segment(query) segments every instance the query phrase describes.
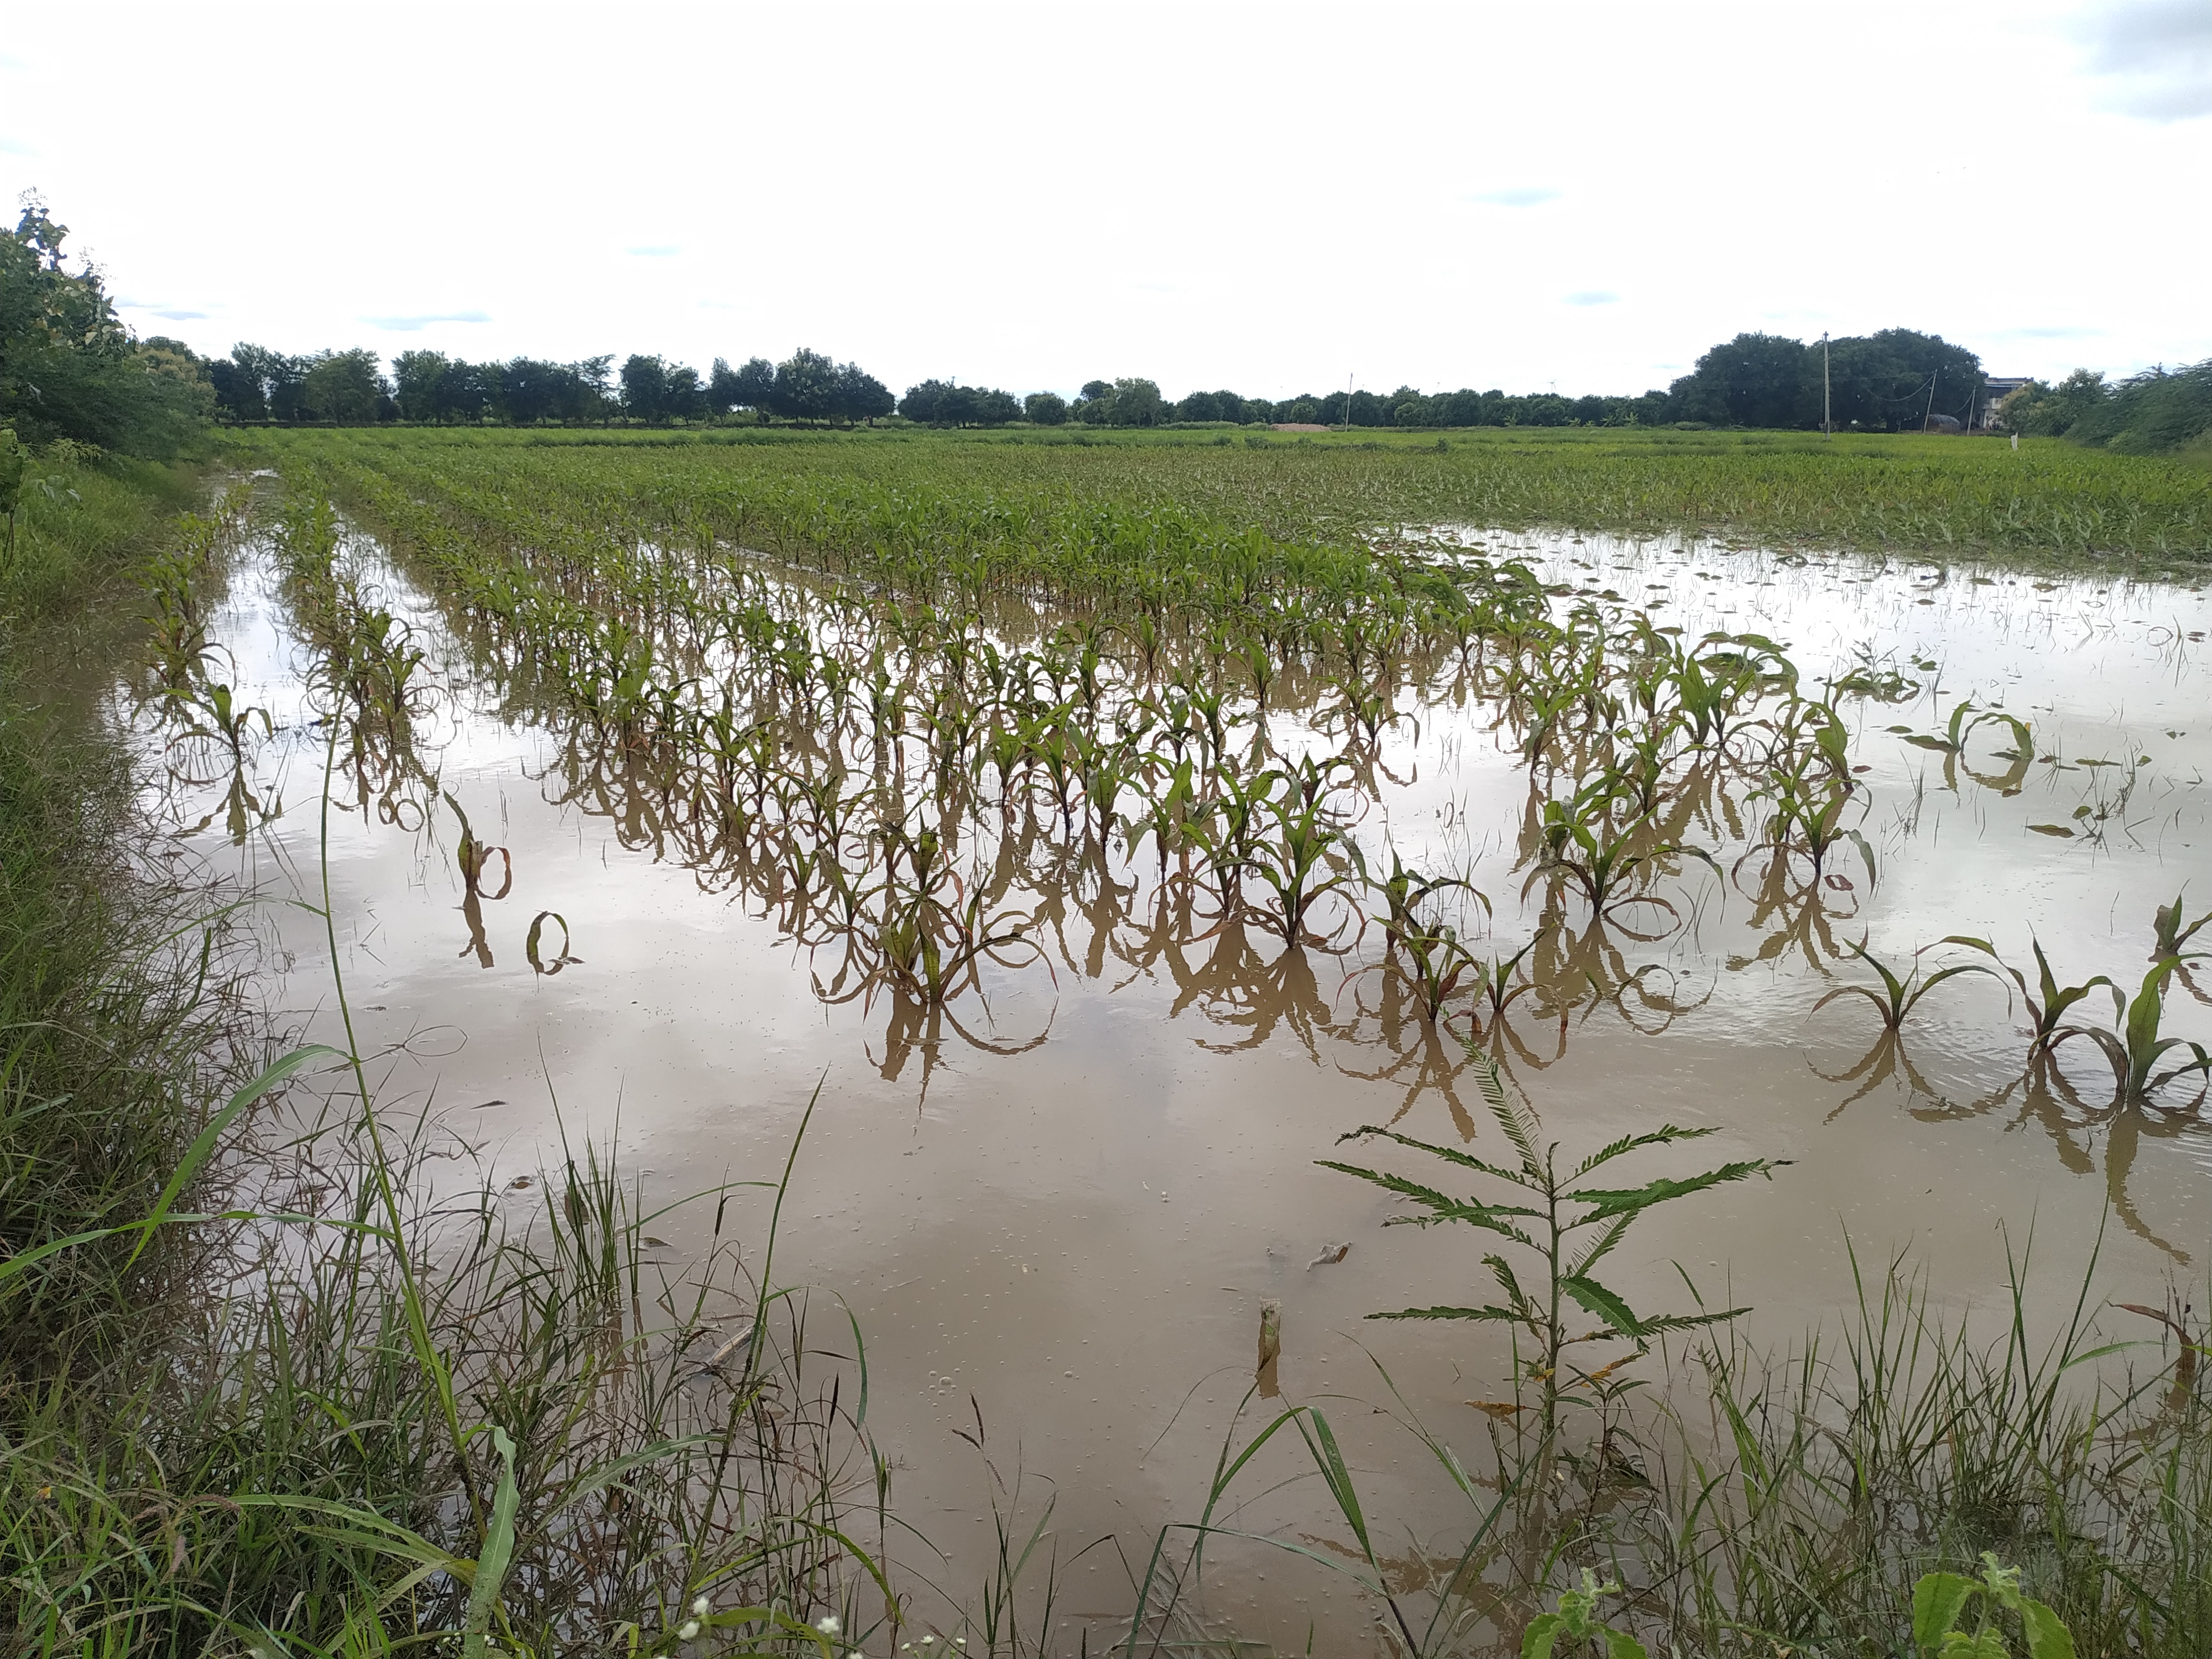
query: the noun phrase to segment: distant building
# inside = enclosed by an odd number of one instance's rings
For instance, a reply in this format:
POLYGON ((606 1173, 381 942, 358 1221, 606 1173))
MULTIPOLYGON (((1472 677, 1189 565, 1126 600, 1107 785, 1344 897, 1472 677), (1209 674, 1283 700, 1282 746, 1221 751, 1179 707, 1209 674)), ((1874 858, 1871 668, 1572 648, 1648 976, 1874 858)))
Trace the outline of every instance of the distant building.
POLYGON ((2009 394, 2032 383, 2028 377, 1990 377, 1984 379, 1975 411, 1972 429, 1988 430, 1994 428, 1999 407, 2009 394))

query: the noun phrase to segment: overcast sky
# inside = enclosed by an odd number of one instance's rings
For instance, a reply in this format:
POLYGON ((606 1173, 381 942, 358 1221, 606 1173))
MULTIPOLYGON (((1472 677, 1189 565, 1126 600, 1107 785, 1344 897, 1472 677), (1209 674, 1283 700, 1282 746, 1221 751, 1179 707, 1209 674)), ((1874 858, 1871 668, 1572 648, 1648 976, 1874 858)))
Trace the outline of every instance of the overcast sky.
POLYGON ((39 191, 107 274, 131 325, 218 354, 243 339, 284 349, 433 347, 471 357, 659 352, 696 365, 811 346, 860 362, 897 389, 930 374, 1026 391, 1126 374, 1273 397, 1341 386, 1633 392, 1667 382, 1711 342, 1753 328, 1806 337, 1911 325, 1968 344, 1994 374, 2133 369, 2212 357, 2212 0, 1574 4, 1138 3, 491 6, 310 3, 100 9, 0 0, 0 188, 39 191))

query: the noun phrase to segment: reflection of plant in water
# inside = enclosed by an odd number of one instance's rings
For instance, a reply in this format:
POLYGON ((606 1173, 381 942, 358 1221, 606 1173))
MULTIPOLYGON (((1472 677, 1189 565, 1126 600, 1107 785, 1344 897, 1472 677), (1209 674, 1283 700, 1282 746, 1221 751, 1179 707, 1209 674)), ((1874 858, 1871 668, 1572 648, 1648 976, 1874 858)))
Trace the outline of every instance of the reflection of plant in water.
POLYGON ((1831 1083, 1856 1082, 1861 1085, 1827 1112, 1826 1121, 1834 1121, 1845 1109, 1895 1077, 1902 1077, 1909 1091, 1925 1098, 1941 1100, 1939 1091, 1913 1066, 1901 1031, 1886 1025, 1874 1044, 1858 1060, 1843 1071, 1833 1073, 1823 1072, 1808 1061, 1808 1069, 1823 1080, 1831 1083))
POLYGON ((1514 1334, 1516 1399, 1522 1382, 1536 1384, 1535 1419, 1542 1444, 1554 1443, 1562 1405, 1588 1403, 1595 1387, 1660 1334, 1713 1325, 1747 1310, 1643 1316, 1593 1273, 1645 1212, 1717 1186, 1770 1173, 1778 1164, 1769 1159, 1735 1161, 1685 1178, 1657 1177, 1631 1188, 1602 1188, 1586 1179, 1615 1160, 1635 1152, 1703 1138, 1717 1130, 1667 1126, 1615 1140, 1562 1171, 1554 1142, 1538 1151, 1543 1127, 1532 1106, 1511 1097, 1494 1062, 1480 1063, 1486 1103, 1516 1153, 1510 1167, 1370 1125, 1349 1133, 1340 1142, 1380 1137, 1516 1189, 1504 1203, 1457 1197, 1402 1176, 1328 1159, 1320 1165, 1358 1176, 1407 1200, 1422 1212, 1390 1218, 1384 1225, 1462 1223, 1504 1238, 1534 1257, 1540 1277, 1526 1288, 1505 1256, 1493 1253, 1482 1258, 1503 1299, 1475 1307, 1440 1305, 1368 1316, 1378 1319, 1477 1321, 1506 1325, 1514 1334), (1589 1343, 1633 1345, 1593 1370, 1572 1364, 1568 1350, 1589 1343))
MULTIPOLYGON (((477 839, 466 814, 450 791, 440 792, 460 824, 460 836, 456 849, 456 863, 465 890, 461 907, 471 936, 459 955, 465 957, 474 954, 485 969, 495 965, 484 925, 481 904, 506 898, 513 886, 512 859, 506 847, 484 845, 477 839), (501 878, 497 890, 485 891, 483 880, 495 854, 501 862, 501 878)), ((538 961, 537 939, 543 915, 532 925, 530 953, 534 967, 538 961)), ((566 925, 563 921, 564 955, 566 925)))
MULTIPOLYGON (((1816 881, 1796 882, 1788 860, 1778 858, 1767 860, 1759 890, 1750 894, 1753 907, 1748 925, 1765 935, 1758 950, 1750 956, 1731 956, 1727 964, 1730 971, 1739 971, 1754 963, 1773 961, 1794 947, 1802 952, 1808 967, 1819 969, 1826 958, 1840 957, 1844 947, 1834 937, 1833 923, 1855 918, 1858 912, 1857 901, 1849 883, 1833 876, 1816 881), (1849 909, 1833 909, 1837 895, 1847 896, 1849 909)), ((1741 891, 1741 862, 1736 869, 1738 891, 1741 891)))

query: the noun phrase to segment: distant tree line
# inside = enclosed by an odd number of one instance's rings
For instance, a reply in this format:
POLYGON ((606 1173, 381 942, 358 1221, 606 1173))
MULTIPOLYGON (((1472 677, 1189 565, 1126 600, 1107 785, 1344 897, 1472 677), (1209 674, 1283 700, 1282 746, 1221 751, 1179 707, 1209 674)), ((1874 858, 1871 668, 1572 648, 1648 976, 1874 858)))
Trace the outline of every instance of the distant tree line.
MULTIPOLYGON (((24 348, 0 350, 0 419, 115 436, 133 419, 115 384, 145 392, 147 374, 183 419, 210 404, 226 418, 241 422, 575 424, 774 420, 850 426, 898 417, 943 428, 1082 425, 1119 428, 1225 423, 1409 428, 1662 425, 1818 429, 1826 411, 1838 430, 1917 431, 1933 416, 2143 453, 2172 447, 2212 428, 2212 362, 2108 384, 2102 374, 2081 369, 2053 386, 2033 380, 1993 405, 1977 354, 1936 337, 1899 328, 1828 341, 1825 365, 1821 343, 1753 331, 1710 348, 1688 375, 1638 396, 1524 394, 1484 391, 1303 393, 1279 401, 1204 389, 1170 401, 1151 379, 1091 380, 1070 400, 1049 391, 1027 394, 931 378, 898 397, 858 366, 803 348, 779 364, 757 356, 736 368, 718 357, 707 375, 657 356, 599 356, 567 363, 527 358, 473 363, 429 349, 400 353, 385 376, 376 353, 362 349, 292 356, 242 343, 228 358, 204 361, 171 339, 131 343, 110 316, 111 333, 69 323, 50 335, 107 342, 91 355, 109 375, 127 361, 125 383, 47 368, 38 376, 46 413, 10 414, 25 406, 24 348)), ((9 283, 93 283, 64 291, 80 308, 98 282, 58 271, 59 228, 27 217, 12 242, 0 245, 9 283)))
POLYGON ((507 424, 699 422, 741 415, 848 424, 879 419, 892 413, 896 402, 884 385, 860 368, 804 348, 779 365, 757 357, 736 369, 718 358, 708 376, 657 356, 631 355, 617 369, 611 355, 563 362, 517 356, 505 362, 473 362, 431 349, 400 353, 385 376, 376 353, 362 349, 293 356, 243 343, 204 367, 220 415, 238 422, 368 424, 397 420, 425 424, 507 424))
POLYGON ((2009 394, 2000 406, 1998 417, 2006 428, 2030 434, 2067 437, 2075 442, 2130 453, 2153 453, 2175 449, 2201 439, 2212 428, 2212 359, 2172 372, 2159 368, 2112 385, 2101 373, 2079 368, 2053 386, 2033 380, 2009 394))
POLYGON ((933 380, 909 389, 897 411, 910 421, 945 426, 991 426, 1022 420, 1038 426, 1084 425, 1124 428, 1221 423, 1423 427, 1620 425, 1660 419, 1667 408, 1667 394, 1655 392, 1638 398, 1608 397, 1510 396, 1499 390, 1425 394, 1407 386, 1385 395, 1361 390, 1322 396, 1305 392, 1280 401, 1246 397, 1230 390, 1194 391, 1180 400, 1169 401, 1149 378, 1088 381, 1073 401, 1047 391, 1018 399, 1005 392, 933 380))
POLYGON ((1687 424, 1814 428, 1827 409, 1838 430, 1917 430, 1933 413, 1973 424, 1985 414, 1979 358, 1938 337, 1898 329, 1828 342, 1825 393, 1821 344, 1750 332, 1707 349, 1689 375, 1639 395, 1510 394, 1499 389, 1425 392, 1407 385, 1386 393, 1359 389, 1269 400, 1221 388, 1169 400, 1152 379, 1091 380, 1071 399, 1047 391, 1020 397, 998 388, 927 379, 897 396, 858 366, 803 348, 779 364, 755 356, 737 368, 718 357, 707 375, 657 356, 600 356, 565 363, 525 358, 475 363, 426 349, 399 354, 386 378, 374 353, 357 349, 293 358, 248 343, 207 367, 223 416, 243 422, 592 423, 618 421, 659 424, 744 419, 855 426, 896 415, 915 423, 948 428, 1070 424, 1122 428, 1224 423, 1418 428, 1687 424))
POLYGON ((1978 356, 1939 337, 1898 328, 1819 343, 1752 331, 1713 346, 1666 389, 1633 396, 1358 390, 1274 400, 1202 389, 1171 402, 1149 378, 1091 380, 1072 398, 927 379, 898 397, 858 366, 803 348, 779 363, 756 356, 736 368, 718 357, 707 374, 656 356, 596 356, 567 363, 526 357, 477 363, 429 349, 400 353, 385 374, 378 353, 360 348, 293 356, 247 343, 212 361, 167 337, 135 338, 118 319, 97 268, 66 269, 66 230, 31 193, 12 232, 0 237, 0 425, 34 445, 61 438, 149 455, 173 455, 210 416, 245 423, 663 423, 743 420, 855 425, 892 417, 939 427, 1090 425, 1120 428, 1214 423, 1419 428, 1697 425, 1813 429, 1830 417, 1839 430, 1909 431, 1935 416, 2143 453, 2199 441, 2212 427, 2212 362, 2112 383, 2084 368, 2052 385, 2030 380, 1992 409, 1978 356))

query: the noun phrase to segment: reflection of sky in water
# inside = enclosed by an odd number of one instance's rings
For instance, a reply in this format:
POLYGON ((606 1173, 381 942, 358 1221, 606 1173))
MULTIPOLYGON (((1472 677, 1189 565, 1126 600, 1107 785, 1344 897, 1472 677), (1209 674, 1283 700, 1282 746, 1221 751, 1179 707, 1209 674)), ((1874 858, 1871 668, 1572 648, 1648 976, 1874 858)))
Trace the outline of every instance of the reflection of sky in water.
MULTIPOLYGON (((457 819, 332 815, 332 884, 365 1041, 383 1048, 394 1109, 427 1100, 506 1177, 553 1142, 556 1089, 570 1134, 607 1135, 651 1194, 669 1197, 777 1159, 821 1081, 822 1097, 789 1217, 793 1269, 850 1300, 871 1341, 879 1430, 908 1459, 902 1490, 927 1531, 930 1514, 966 1518, 981 1501, 973 1455, 951 1439, 972 1391, 1029 1466, 1060 1481, 1064 1535, 1150 1530, 1171 1510, 1186 1516, 1227 1413, 1248 1379, 1259 1302, 1284 1304, 1282 1386, 1291 1399, 1376 1387, 1354 1341, 1387 1358, 1400 1387, 1441 1428, 1474 1437, 1460 1401, 1491 1388, 1502 1349, 1467 1329, 1362 1326, 1359 1316, 1409 1302, 1465 1300, 1476 1254, 1458 1240, 1377 1230, 1389 1210, 1358 1182, 1313 1168, 1337 1134, 1395 1115, 1407 1132, 1492 1139, 1463 1053, 1390 1018, 1377 929, 1289 961, 1255 928, 1235 963, 1231 939, 1149 937, 1140 921, 1099 938, 1085 907, 1116 908, 1088 889, 1060 906, 1050 965, 993 972, 988 1012, 971 998, 922 1092, 921 1057, 896 1067, 883 1003, 824 1005, 809 982, 830 960, 781 937, 758 896, 625 844, 638 801, 554 805, 565 792, 560 742, 501 723, 468 683, 461 652, 400 581, 385 580, 459 691, 421 724, 418 759, 467 811, 478 835, 512 849, 514 891, 483 911, 493 967, 482 966, 458 909, 457 819), (524 933, 540 910, 573 923, 580 963, 541 979, 526 962, 524 933), (1342 1261, 1310 1267, 1322 1247, 1351 1242, 1342 1261)), ((1900 1067, 1856 1099, 1881 1066, 1873 1012, 1855 998, 1814 1008, 1838 983, 1872 981, 1854 965, 1809 967, 1795 945, 1777 949, 1746 838, 1711 844, 1720 873, 1692 861, 1658 884, 1684 924, 1592 936, 1571 905, 1550 971, 1644 972, 1622 1009, 1586 996, 1569 1012, 1563 1057, 1543 1068, 1511 1060, 1553 1132, 1571 1147, 1659 1121, 1719 1125, 1728 1153, 1796 1158, 1772 1182, 1732 1189, 1638 1231, 1631 1300, 1680 1298, 1671 1262, 1759 1309, 1765 1340, 1785 1341, 1845 1289, 1844 1232, 1877 1259, 1898 1249, 1926 1261, 1945 1297, 1986 1298, 2014 1243, 2033 1227, 2049 1306, 2069 1298, 2112 1195, 2100 1276, 2112 1293, 2153 1303, 2168 1272, 2202 1273, 2212 1148, 2200 1115, 2100 1113, 2005 1091, 2018 1079, 2023 1013, 1986 979, 1954 981, 1908 1024, 1900 1067)), ((2152 910, 2184 886, 2212 908, 2212 599, 2203 589, 1527 534, 1469 534, 1547 580, 1652 608, 1661 626, 1757 633, 1782 643, 1809 683, 1858 665, 1894 668, 1917 684, 1906 701, 1845 704, 1868 805, 1856 822, 1880 870, 1869 890, 1856 848, 1808 925, 1899 964, 1948 933, 1981 934, 2025 962, 2032 933, 2065 981, 2104 972, 2132 988, 2146 968, 2152 910), (1976 782, 2008 738, 1986 727, 1963 769, 1887 729, 1939 733, 1962 698, 2030 722, 2038 753, 2014 793, 1976 782)), ((1386 737, 1387 782, 1358 828, 1384 862, 1466 870, 1494 903, 1495 945, 1510 953, 1539 925, 1542 885, 1515 868, 1530 780, 1480 707, 1400 707, 1417 718, 1386 737)), ((283 815, 234 849, 218 817, 191 842, 220 866, 232 862, 278 894, 317 892, 315 812, 325 738, 304 704, 279 605, 249 567, 220 623, 246 699, 281 726, 257 758, 258 792, 283 815)), ((272 905, 269 989, 313 1035, 326 1035, 331 1001, 318 921, 272 905)), ((1451 1526, 1399 1447, 1362 1441, 1374 1508, 1451 1526)), ((1158 896, 1150 847, 1113 873, 1141 918, 1158 896)), ((1277 745, 1293 755, 1336 740, 1285 714, 1273 717, 1277 745)), ((2173 997, 2171 1027, 2212 1041, 2212 1008, 2173 997)), ((1516 1015, 1527 1053, 1548 1060, 1559 1022, 1516 1015)), ((2085 1042, 2065 1063, 2091 1107, 2102 1064, 2085 1042)), ((188 826, 220 800, 222 787, 180 790, 173 809, 188 826)), ((1295 1493, 1261 1517, 1295 1522, 1309 1513, 1295 1493)), ((685 1212, 655 1224, 680 1249, 685 1212)))

